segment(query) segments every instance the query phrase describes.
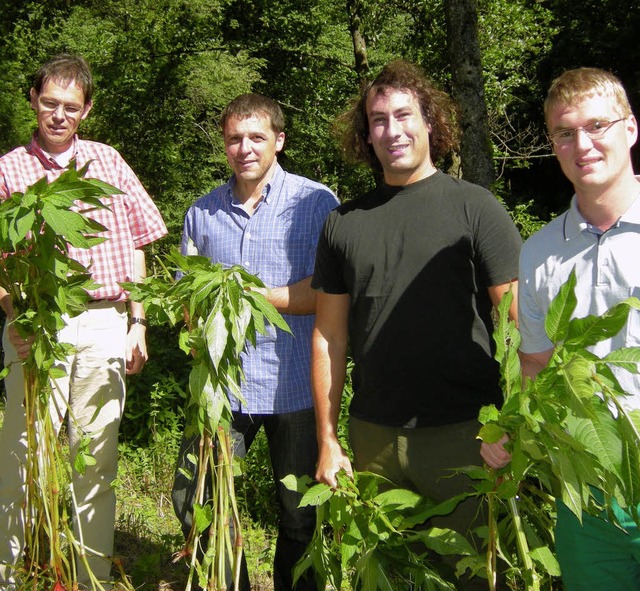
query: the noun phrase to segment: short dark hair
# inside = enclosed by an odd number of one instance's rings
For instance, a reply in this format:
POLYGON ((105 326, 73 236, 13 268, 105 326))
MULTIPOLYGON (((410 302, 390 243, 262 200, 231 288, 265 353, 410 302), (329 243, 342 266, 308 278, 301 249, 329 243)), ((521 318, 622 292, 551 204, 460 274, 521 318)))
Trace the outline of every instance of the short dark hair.
POLYGON ((381 165, 369 141, 369 124, 367 114, 367 100, 372 93, 383 94, 392 89, 411 92, 416 98, 420 106, 424 120, 431 125, 430 142, 430 157, 435 163, 459 146, 459 134, 457 124, 457 109, 448 94, 436 88, 419 67, 405 60, 396 60, 387 64, 373 81, 363 84, 360 95, 354 101, 351 108, 339 119, 343 123, 342 145, 347 155, 366 163, 376 170, 381 170, 381 165))
POLYGON ((83 91, 85 105, 91 102, 94 89, 93 79, 89 65, 81 55, 75 54, 62 53, 55 56, 40 67, 35 76, 33 86, 36 94, 40 94, 45 83, 50 80, 67 83, 75 82, 83 91))
POLYGON ((272 130, 277 134, 283 132, 284 128, 284 116, 282 110, 276 101, 260 94, 254 93, 247 93, 238 96, 229 103, 223 110, 220 117, 220 125, 221 129, 224 133, 226 123, 229 119, 234 118, 245 119, 254 116, 264 116, 269 118, 272 130))

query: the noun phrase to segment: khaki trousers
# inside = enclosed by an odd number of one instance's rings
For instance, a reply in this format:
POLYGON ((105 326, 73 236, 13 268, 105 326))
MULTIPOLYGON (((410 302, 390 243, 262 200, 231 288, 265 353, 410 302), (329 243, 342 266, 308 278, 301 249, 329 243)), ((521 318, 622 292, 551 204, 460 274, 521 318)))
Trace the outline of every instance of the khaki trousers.
MULTIPOLYGON (((96 465, 87 467, 84 476, 73 470, 72 481, 78 508, 73 517, 75 536, 82 539, 86 547, 110 557, 113 552, 115 512, 115 494, 111 484, 117 473, 117 438, 125 400, 125 368, 127 317, 124 303, 103 301, 89 304, 89 309, 77 317, 65 319, 66 325, 59 333, 59 341, 72 344, 76 351, 57 365, 65 370, 66 377, 55 380, 50 407, 51 417, 58 432, 67 415, 71 460, 72 466, 83 432, 92 436, 89 450, 96 460, 96 465)), ((25 495, 26 421, 24 405, 24 381, 22 367, 8 338, 6 326, 3 338, 5 365, 15 362, 5 382, 7 397, 3 426, 0 432, 0 587, 13 582, 13 567, 20 559, 24 543, 24 517, 22 507, 25 495)), ((111 562, 94 556, 89 561, 91 569, 100 581, 109 581, 111 562)), ((89 581, 84 569, 79 569, 79 583, 87 586, 89 581)))

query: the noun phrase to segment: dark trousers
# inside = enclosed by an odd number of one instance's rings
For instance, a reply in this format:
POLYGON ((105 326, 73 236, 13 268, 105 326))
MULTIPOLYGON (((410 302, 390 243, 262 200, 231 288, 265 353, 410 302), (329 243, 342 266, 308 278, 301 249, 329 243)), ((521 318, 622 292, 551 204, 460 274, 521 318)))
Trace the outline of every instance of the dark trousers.
MULTIPOLYGON (((274 591, 292 591, 293 587, 292 569, 310 542, 315 529, 315 507, 297 508, 301 498, 299 493, 287 490, 280 480, 289 474, 314 476, 317 457, 317 448, 314 411, 310 409, 296 412, 276 415, 251 415, 234 413, 231 431, 235 456, 244 459, 260 427, 264 426, 269 448, 279 513, 279 524, 274 563, 274 591)), ((182 525, 185 537, 189 534, 192 523, 192 513, 196 489, 196 480, 185 475, 180 468, 185 467, 187 472, 193 472, 194 467, 187 459, 188 454, 198 455, 199 437, 188 439, 183 437, 172 493, 172 499, 175 512, 182 525)), ((307 576, 300 579, 295 587, 295 591, 316 591, 317 587, 311 572, 307 571, 307 576)), ((241 567, 240 590, 245 591, 251 590, 244 555, 241 567)), ((205 501, 211 498, 211 489, 205 491, 205 501)), ((233 588, 230 579, 227 583, 229 589, 233 588)), ((206 480, 210 487, 210 479, 206 480)))

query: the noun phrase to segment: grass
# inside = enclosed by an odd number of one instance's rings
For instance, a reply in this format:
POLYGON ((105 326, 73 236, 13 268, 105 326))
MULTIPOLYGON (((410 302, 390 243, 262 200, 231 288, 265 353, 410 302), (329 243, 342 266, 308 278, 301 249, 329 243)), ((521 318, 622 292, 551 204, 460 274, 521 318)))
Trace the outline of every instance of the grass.
MULTIPOLYGON (((172 556, 182 548, 183 538, 178 521, 173 512, 170 495, 181 432, 154 432, 151 442, 145 447, 138 447, 125 443, 120 443, 120 460, 117 479, 114 483, 117 499, 115 542, 115 553, 122 561, 126 572, 131 578, 134 587, 141 591, 183 591, 186 585, 188 569, 183 560, 174 564, 172 556)), ((237 478, 238 499, 243 515, 245 549, 253 591, 273 591, 271 574, 275 544, 275 517, 272 512, 274 504, 270 470, 265 463, 266 438, 260 433, 246 459, 247 475, 237 478)), ((3 420, 4 400, 0 397, 0 426, 3 420)))

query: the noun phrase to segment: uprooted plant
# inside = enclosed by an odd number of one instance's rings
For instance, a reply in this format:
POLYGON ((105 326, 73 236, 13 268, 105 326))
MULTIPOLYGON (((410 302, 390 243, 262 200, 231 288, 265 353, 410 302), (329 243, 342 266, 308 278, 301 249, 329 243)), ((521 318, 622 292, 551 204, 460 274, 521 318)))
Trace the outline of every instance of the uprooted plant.
POLYGON ((265 284, 238 266, 226 268, 205 257, 171 252, 166 258, 169 267, 180 277, 174 282, 168 268, 164 276, 150 277, 137 285, 126 285, 133 300, 144 302, 147 316, 154 321, 174 325, 186 320, 179 335, 179 346, 187 354, 192 356, 186 411, 185 435, 200 435, 199 457, 188 457, 194 468, 187 476, 197 480, 196 500, 193 513, 193 524, 184 549, 177 557, 186 556, 190 562, 190 577, 185 591, 190 591, 195 576, 200 586, 211 591, 226 588, 230 577, 234 582, 233 588, 237 589, 242 548, 242 535, 234 489, 234 467, 230 431, 231 416, 230 395, 242 402, 241 385, 243 378, 241 354, 248 345, 256 346, 256 336, 278 329, 289 330, 284 320, 259 291, 265 284), (212 492, 212 498, 206 499, 207 482, 212 492))
POLYGON ((464 557, 457 561, 457 576, 461 575, 469 568, 474 570, 478 559, 476 552, 464 536, 452 530, 424 525, 430 518, 450 513, 469 494, 463 494, 442 503, 437 503, 410 490, 394 488, 392 483, 381 476, 366 472, 355 472, 353 480, 342 471, 337 475, 338 485, 335 490, 323 483, 311 485, 309 477, 288 476, 282 481, 288 488, 304 494, 299 506, 317 506, 317 524, 312 541, 294 570, 295 581, 308 569, 313 569, 318 588, 343 589, 345 579, 353 591, 392 591, 398 589, 410 589, 428 591, 453 591, 457 587, 442 574, 442 557, 464 557))
POLYGON ((518 352, 520 337, 514 323, 508 320, 507 314, 512 298, 510 293, 501 301, 499 327, 496 332, 497 355, 503 379, 504 403, 501 410, 491 406, 483 408, 479 417, 483 424, 478 437, 491 444, 509 433, 512 462, 502 470, 488 472, 484 486, 496 516, 500 505, 506 506, 510 528, 498 538, 499 526, 494 522, 490 527, 494 534, 490 546, 494 556, 498 552, 521 576, 528 589, 540 589, 542 580, 550 573, 560 574, 552 552, 552 526, 540 505, 551 505, 554 497, 559 498, 581 520, 583 511, 595 515, 605 513, 616 522, 610 503, 613 498, 638 521, 637 507, 640 500, 640 411, 628 411, 623 402, 627 395, 611 368, 637 373, 640 360, 640 347, 619 348, 600 358, 587 348, 616 335, 625 326, 630 310, 640 309, 640 301, 632 297, 614 306, 601 316, 572 318, 577 302, 575 292, 576 279, 574 270, 553 301, 545 320, 545 330, 555 348, 551 360, 535 379, 523 382, 518 352), (527 519, 521 515, 523 507, 530 507, 527 519))
MULTIPOLYGON (((52 383, 65 374, 57 364, 73 350, 69 344, 58 342, 58 332, 64 325, 64 316, 74 317, 84 311, 89 297, 86 290, 96 287, 85 267, 68 256, 68 243, 78 248, 90 248, 106 239, 96 235, 106 228, 86 216, 92 209, 106 207, 109 196, 121 191, 101 181, 83 179, 88 166, 76 171, 73 161, 69 168, 50 184, 45 177, 22 193, 16 192, 0 204, 0 284, 10 295, 14 316, 8 319, 22 337, 33 341, 29 355, 22 364, 25 385, 24 400, 26 415, 27 456, 24 468, 26 500, 24 504, 25 544, 22 560, 16 565, 17 573, 31 589, 44 589, 52 585, 56 591, 77 589, 77 573, 80 563, 85 568, 95 589, 103 588, 92 573, 86 558, 93 552, 84 546, 79 524, 74 535, 69 507, 73 511, 75 503, 70 483, 74 469, 81 473, 95 461, 88 450, 89 436, 84 437, 71 465, 58 437, 58 428, 51 415, 52 383)), ((5 377, 11 368, 5 368, 1 376, 5 377)), ((57 409, 63 416, 67 408, 57 409)), ((129 588, 123 573, 124 588, 129 588)))

